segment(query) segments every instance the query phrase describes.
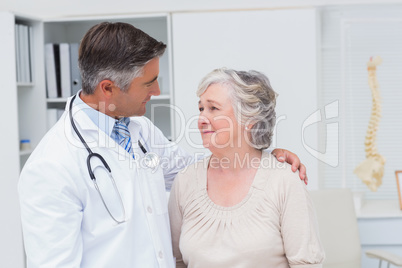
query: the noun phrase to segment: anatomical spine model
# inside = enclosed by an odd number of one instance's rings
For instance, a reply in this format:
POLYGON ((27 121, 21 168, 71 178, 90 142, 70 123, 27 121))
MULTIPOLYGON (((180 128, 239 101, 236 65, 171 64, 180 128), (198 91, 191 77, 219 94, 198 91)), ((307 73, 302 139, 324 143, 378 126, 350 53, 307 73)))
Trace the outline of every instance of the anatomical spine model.
POLYGON ((376 135, 381 115, 379 84, 376 75, 376 67, 381 64, 382 60, 379 56, 376 56, 367 63, 368 71, 368 81, 372 94, 372 110, 365 140, 365 145, 366 159, 354 169, 354 173, 368 186, 371 191, 376 191, 381 184, 384 171, 385 158, 378 153, 376 143, 376 135))

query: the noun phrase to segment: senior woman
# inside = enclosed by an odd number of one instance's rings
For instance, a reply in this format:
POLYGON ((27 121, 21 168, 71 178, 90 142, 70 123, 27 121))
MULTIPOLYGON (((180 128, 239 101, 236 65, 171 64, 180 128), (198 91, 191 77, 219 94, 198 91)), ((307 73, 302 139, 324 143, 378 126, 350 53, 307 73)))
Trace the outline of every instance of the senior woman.
POLYGON ((212 155, 192 165, 177 175, 170 195, 169 206, 174 256, 178 267, 253 267, 322 267, 324 253, 320 240, 313 205, 305 185, 291 169, 290 165, 278 162, 275 157, 263 150, 270 146, 276 119, 275 110, 276 96, 266 76, 256 71, 245 72, 226 69, 217 69, 208 74, 200 83, 198 91, 200 114, 198 124, 204 146, 210 150, 212 155))

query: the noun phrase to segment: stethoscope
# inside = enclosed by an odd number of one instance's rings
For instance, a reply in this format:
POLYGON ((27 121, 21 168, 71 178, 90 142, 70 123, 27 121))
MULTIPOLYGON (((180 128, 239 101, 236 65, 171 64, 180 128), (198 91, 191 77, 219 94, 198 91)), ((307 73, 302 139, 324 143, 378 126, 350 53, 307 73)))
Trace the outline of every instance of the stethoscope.
MULTIPOLYGON (((112 219, 118 224, 125 222, 126 217, 124 205, 120 194, 113 177, 109 166, 106 161, 100 154, 92 152, 88 145, 78 130, 74 122, 72 114, 72 105, 77 95, 72 97, 69 107, 69 111, 70 121, 73 128, 75 132, 88 152, 87 161, 87 166, 90 177, 93 182, 96 189, 100 197, 105 208, 112 219), (102 162, 103 166, 108 172, 109 177, 111 180, 115 191, 119 198, 119 202, 123 213, 123 220, 118 220, 113 216, 106 203, 102 195, 97 183, 96 178, 93 172, 91 164, 91 158, 98 158, 102 162)), ((151 152, 149 153, 144 147, 138 139, 138 144, 144 154, 144 162, 146 166, 150 168, 156 168, 159 164, 159 156, 156 154, 151 152)))

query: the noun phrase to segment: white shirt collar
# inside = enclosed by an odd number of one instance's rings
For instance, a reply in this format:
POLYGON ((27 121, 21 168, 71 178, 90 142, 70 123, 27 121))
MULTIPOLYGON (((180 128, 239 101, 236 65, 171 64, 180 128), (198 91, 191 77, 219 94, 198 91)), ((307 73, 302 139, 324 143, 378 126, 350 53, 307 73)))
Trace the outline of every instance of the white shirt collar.
POLYGON ((85 113, 97 127, 109 136, 111 136, 111 135, 116 119, 98 111, 94 109, 84 102, 80 97, 80 95, 81 91, 79 91, 76 98, 75 99, 75 105, 79 105, 79 107, 83 107, 80 109, 85 112, 85 113))

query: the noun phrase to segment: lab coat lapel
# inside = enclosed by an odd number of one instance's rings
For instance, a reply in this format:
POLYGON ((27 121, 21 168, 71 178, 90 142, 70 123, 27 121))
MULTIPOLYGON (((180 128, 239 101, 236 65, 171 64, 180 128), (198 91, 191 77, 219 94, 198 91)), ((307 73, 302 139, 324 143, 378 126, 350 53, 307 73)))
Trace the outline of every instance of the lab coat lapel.
MULTIPOLYGON (((118 154, 118 159, 120 160, 129 159, 129 154, 120 146, 111 137, 101 130, 94 123, 87 115, 80 105, 74 105, 73 103, 72 112, 75 124, 78 130, 88 145, 90 149, 105 148, 114 151, 118 154)), ((71 141, 75 146, 83 147, 82 143, 77 136, 74 131, 71 125, 70 118, 69 114, 65 118, 66 131, 70 130, 72 137, 71 141)), ((69 109, 72 96, 67 100, 66 109, 67 113, 69 113, 69 109)))

